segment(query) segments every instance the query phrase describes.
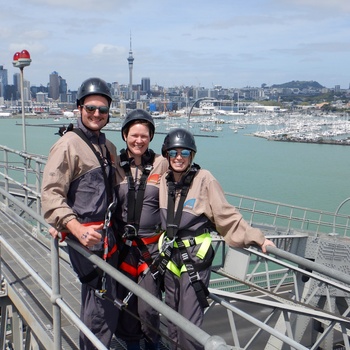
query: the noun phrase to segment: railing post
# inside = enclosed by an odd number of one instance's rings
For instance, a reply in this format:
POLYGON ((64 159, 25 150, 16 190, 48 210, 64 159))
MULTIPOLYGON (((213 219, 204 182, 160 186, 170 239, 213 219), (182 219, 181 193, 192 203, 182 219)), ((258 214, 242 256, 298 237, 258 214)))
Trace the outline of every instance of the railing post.
MULTIPOLYGON (((9 192, 9 188, 8 171, 8 155, 7 150, 4 149, 3 151, 4 153, 4 170, 5 178, 4 176, 5 191, 8 192, 9 192)), ((7 197, 5 197, 5 203, 8 208, 9 205, 9 201, 7 197)))
POLYGON ((57 305, 56 300, 61 297, 60 292, 60 280, 59 257, 59 252, 58 239, 51 238, 51 261, 52 283, 52 290, 51 301, 53 305, 53 323, 54 345, 54 350, 60 350, 62 346, 61 333, 61 314, 60 307, 57 305))

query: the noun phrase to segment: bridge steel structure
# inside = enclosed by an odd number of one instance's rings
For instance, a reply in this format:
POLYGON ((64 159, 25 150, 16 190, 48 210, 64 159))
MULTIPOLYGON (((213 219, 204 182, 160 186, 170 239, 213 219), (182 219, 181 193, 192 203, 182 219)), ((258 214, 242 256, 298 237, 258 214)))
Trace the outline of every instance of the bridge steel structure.
MULTIPOLYGON (((276 248, 269 247, 267 255, 254 248, 242 249, 229 248, 217 234, 213 232, 213 244, 216 252, 208 298, 210 305, 206 311, 203 325, 200 329, 194 325, 95 255, 75 242, 66 239, 66 244, 75 249, 131 291, 157 309, 162 316, 162 349, 168 349, 172 341, 166 334, 166 319, 170 320, 186 331, 207 349, 283 349, 350 349, 349 337, 350 319, 350 263, 349 215, 324 212, 227 193, 227 199, 240 210, 247 221, 259 228, 276 243, 276 248)), ((47 159, 0 146, 3 159, 0 163, 0 243, 1 272, 0 309, 1 313, 0 336, 0 349, 78 349, 78 336, 80 331, 84 332, 98 349, 106 349, 79 319, 80 299, 80 285, 70 265, 65 246, 48 235, 48 227, 41 215, 40 197, 41 175, 47 159)), ((114 338, 112 349, 125 349, 125 343, 114 338)), ((111 307, 128 307, 115 300, 111 300, 111 307)))

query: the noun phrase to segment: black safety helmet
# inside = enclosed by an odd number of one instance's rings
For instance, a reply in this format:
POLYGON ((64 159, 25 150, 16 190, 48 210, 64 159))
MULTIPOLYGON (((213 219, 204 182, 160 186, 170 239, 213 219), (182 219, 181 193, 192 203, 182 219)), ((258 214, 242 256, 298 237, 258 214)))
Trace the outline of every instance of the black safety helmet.
POLYGON ((186 130, 186 129, 181 128, 177 128, 172 130, 165 136, 161 151, 164 158, 165 157, 166 157, 168 151, 172 149, 179 148, 188 149, 196 153, 197 149, 195 141, 193 134, 186 130))
POLYGON ((152 117, 149 113, 142 109, 136 109, 128 113, 123 122, 121 130, 122 139, 125 141, 124 132, 128 133, 128 131, 132 123, 136 121, 145 121, 149 123, 150 131, 150 140, 152 141, 154 134, 155 130, 155 126, 154 121, 152 117))
POLYGON ((108 102, 108 106, 110 106, 112 101, 111 91, 110 90, 106 82, 100 78, 92 77, 93 78, 89 78, 82 83, 77 93, 77 106, 83 105, 84 101, 85 98, 90 95, 101 95, 107 98, 108 102))

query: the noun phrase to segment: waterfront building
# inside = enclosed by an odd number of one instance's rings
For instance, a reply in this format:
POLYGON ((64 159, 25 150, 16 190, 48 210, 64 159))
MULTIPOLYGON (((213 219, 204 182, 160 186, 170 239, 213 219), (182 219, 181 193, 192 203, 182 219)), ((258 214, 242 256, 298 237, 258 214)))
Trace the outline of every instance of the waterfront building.
POLYGON ((23 97, 24 101, 29 101, 31 100, 30 83, 29 81, 24 79, 23 84, 23 89, 24 87, 23 92, 24 96, 23 97))
POLYGON ((58 73, 55 71, 49 75, 49 97, 53 99, 54 100, 58 100, 59 98, 59 85, 60 87, 59 77, 58 73))
POLYGON ((9 85, 8 84, 8 73, 6 68, 5 70, 1 64, 0 67, 0 97, 4 97, 5 93, 5 86, 9 85))
POLYGON ((37 102, 39 103, 43 103, 47 102, 48 98, 48 93, 41 92, 37 92, 36 97, 37 102))
POLYGON ((68 91, 67 84, 66 80, 62 78, 59 75, 59 91, 60 101, 63 102, 69 102, 68 99, 67 93, 68 91))
POLYGON ((15 73, 13 76, 13 81, 15 89, 15 100, 19 99, 20 97, 20 73, 15 73))
POLYGON ((151 90, 150 78, 149 77, 145 77, 141 79, 141 91, 146 93, 149 94, 151 90))

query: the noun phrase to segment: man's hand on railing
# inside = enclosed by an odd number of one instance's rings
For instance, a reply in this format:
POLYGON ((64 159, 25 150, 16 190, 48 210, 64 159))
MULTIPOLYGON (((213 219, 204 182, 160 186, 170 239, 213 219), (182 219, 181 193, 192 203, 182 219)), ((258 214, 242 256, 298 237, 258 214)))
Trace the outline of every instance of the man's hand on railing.
POLYGON ((54 238, 57 238, 61 241, 59 242, 63 242, 65 239, 67 235, 67 233, 61 232, 60 232, 53 227, 50 227, 49 230, 50 235, 54 238))

